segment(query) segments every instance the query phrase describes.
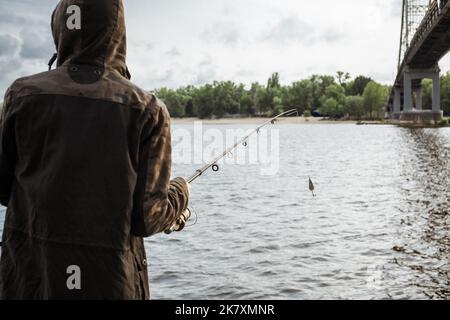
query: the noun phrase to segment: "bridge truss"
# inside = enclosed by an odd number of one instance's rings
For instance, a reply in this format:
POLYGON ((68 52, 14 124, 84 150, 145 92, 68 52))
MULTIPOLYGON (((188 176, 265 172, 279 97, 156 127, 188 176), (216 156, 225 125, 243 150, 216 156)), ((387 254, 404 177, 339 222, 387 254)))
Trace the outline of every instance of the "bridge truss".
POLYGON ((400 38, 400 44, 398 60, 398 68, 400 68, 403 58, 408 49, 415 34, 417 29, 421 23, 429 8, 431 3, 436 0, 402 0, 402 18, 400 38))

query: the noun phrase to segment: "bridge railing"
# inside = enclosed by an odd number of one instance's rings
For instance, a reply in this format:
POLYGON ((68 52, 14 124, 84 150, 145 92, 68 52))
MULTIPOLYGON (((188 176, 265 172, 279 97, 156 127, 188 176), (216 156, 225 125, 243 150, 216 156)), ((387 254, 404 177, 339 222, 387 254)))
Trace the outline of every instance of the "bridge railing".
POLYGON ((422 21, 417 29, 415 34, 404 56, 404 60, 408 55, 413 48, 417 45, 433 26, 436 19, 440 14, 442 10, 449 0, 433 0, 430 4, 429 8, 422 21))
POLYGON ((392 111, 394 95, 394 91, 396 86, 400 85, 401 75, 402 77, 401 71, 405 66, 407 62, 407 58, 411 52, 419 43, 435 24, 436 20, 439 16, 444 8, 450 1, 450 0, 433 0, 430 4, 429 8, 418 28, 410 44, 403 57, 403 61, 400 65, 394 85, 391 90, 388 101, 387 106, 388 112, 392 111))

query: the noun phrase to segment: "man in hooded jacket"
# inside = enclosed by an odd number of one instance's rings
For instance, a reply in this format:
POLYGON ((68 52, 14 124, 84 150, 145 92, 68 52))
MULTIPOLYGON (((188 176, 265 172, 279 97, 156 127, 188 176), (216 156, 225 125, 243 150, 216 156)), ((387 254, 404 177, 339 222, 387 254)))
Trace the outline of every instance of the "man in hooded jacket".
POLYGON ((146 256, 142 238, 164 231, 185 221, 189 196, 188 185, 182 177, 170 181, 171 165, 171 144, 169 114, 164 104, 129 81, 130 77, 125 61, 126 51, 126 33, 122 0, 61 0, 52 15, 52 30, 57 52, 57 68, 51 71, 19 79, 7 91, 0 120, 0 201, 7 209, 2 241, 0 272, 0 299, 149 299, 149 293, 146 256))

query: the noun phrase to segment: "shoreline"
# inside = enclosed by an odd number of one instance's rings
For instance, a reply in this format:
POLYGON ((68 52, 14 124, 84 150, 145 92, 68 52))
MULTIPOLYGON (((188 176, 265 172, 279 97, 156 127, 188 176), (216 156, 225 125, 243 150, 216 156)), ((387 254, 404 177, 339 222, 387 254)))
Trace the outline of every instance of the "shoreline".
MULTIPOLYGON (((276 122, 278 124, 314 125, 357 125, 366 126, 370 125, 393 126, 415 128, 436 128, 449 127, 448 125, 434 124, 435 125, 427 124, 417 124, 404 122, 402 123, 388 120, 384 121, 376 120, 364 120, 360 121, 352 120, 330 120, 327 118, 317 118, 309 117, 311 118, 297 117, 278 118, 276 122)), ((257 117, 248 117, 244 118, 232 118, 210 119, 188 118, 171 118, 171 123, 174 125, 185 125, 194 124, 196 121, 206 125, 258 125, 270 120, 269 118, 257 117)))
MULTIPOLYGON (((269 120, 269 118, 258 117, 246 118, 232 118, 210 119, 188 118, 171 118, 171 124, 191 124, 199 121, 205 124, 213 125, 248 124, 260 124, 264 122, 269 120)), ((319 118, 289 117, 284 118, 279 118, 277 121, 278 124, 301 124, 305 125, 320 124, 351 124, 353 125, 358 124, 358 121, 344 120, 329 120, 325 118, 319 118)))

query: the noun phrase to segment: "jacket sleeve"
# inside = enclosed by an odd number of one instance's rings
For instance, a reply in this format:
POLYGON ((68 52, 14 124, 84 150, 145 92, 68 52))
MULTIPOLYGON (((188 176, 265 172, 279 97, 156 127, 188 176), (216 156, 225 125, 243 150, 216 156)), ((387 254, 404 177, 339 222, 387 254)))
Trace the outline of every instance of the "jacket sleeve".
POLYGON ((168 230, 188 207, 189 193, 187 182, 182 178, 176 178, 170 182, 171 168, 171 149, 170 117, 165 105, 159 102, 155 102, 157 111, 152 114, 143 129, 139 154, 139 168, 138 177, 134 199, 131 234, 141 237, 147 237, 168 230))
POLYGON ((1 111, 0 122, 0 202, 3 206, 7 206, 11 195, 12 185, 14 177, 14 173, 16 160, 16 151, 14 118, 11 114, 10 107, 10 103, 8 100, 8 93, 5 98, 5 103, 1 111))

